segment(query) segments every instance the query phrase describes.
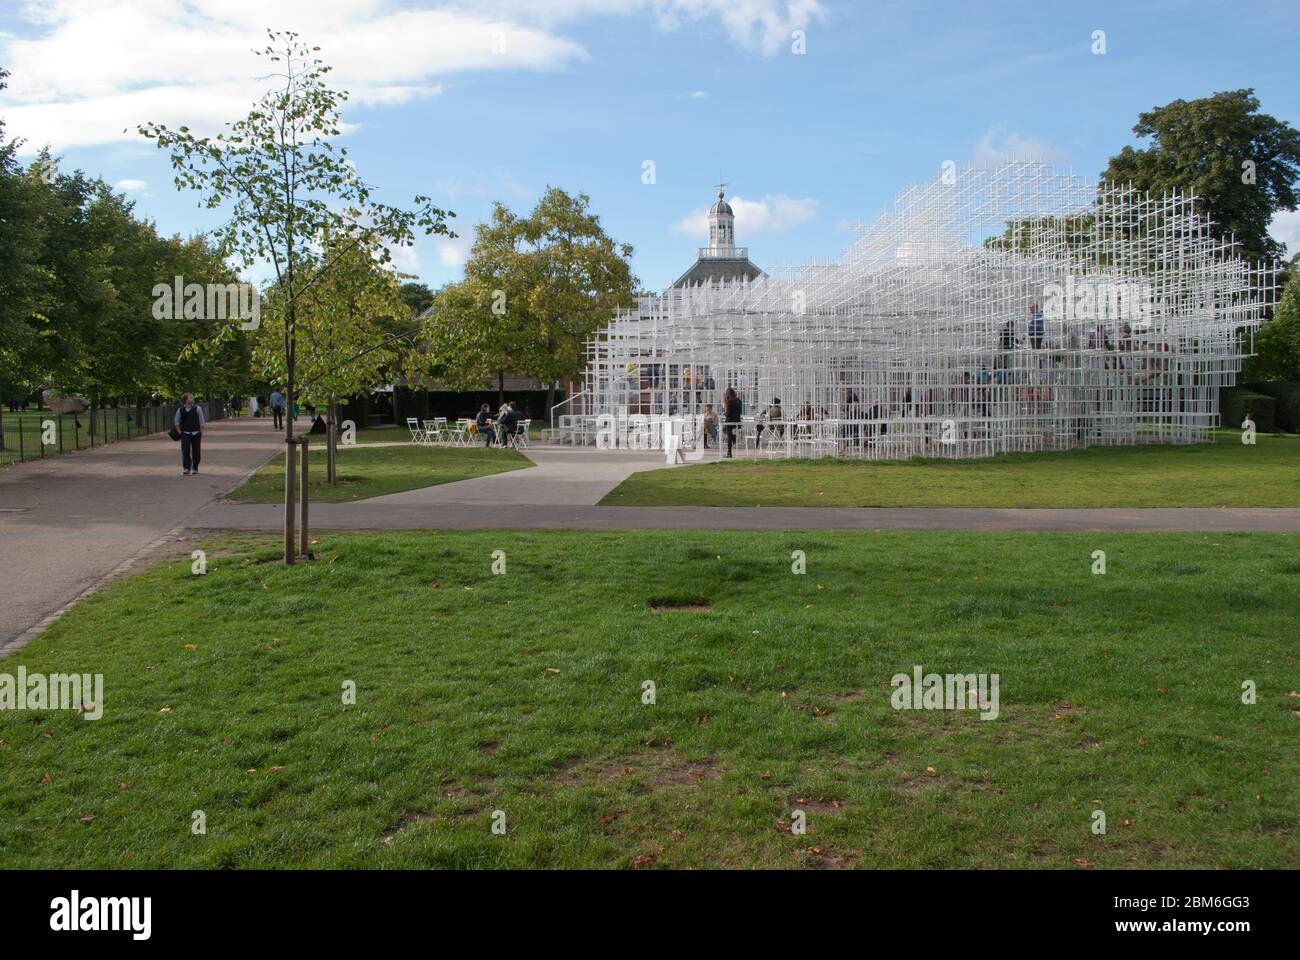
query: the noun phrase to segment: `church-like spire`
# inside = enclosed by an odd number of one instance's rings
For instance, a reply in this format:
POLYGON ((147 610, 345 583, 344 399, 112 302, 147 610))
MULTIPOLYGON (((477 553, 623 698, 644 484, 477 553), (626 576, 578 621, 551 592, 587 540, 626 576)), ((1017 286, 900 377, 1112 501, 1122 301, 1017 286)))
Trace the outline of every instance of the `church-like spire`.
POLYGON ((732 208, 724 199, 727 182, 720 182, 717 186, 717 200, 709 210, 709 256, 735 256, 734 214, 732 208))

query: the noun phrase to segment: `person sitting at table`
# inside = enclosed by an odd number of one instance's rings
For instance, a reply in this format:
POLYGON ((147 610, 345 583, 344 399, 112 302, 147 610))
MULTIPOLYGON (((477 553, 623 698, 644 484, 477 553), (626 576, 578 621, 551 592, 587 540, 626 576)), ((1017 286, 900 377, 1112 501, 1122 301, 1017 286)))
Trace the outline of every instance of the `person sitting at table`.
POLYGON ((484 437, 485 443, 485 447, 491 446, 494 441, 494 433, 492 429, 492 423, 490 407, 488 403, 483 403, 475 418, 475 429, 484 437))
POLYGON ((783 415, 780 398, 774 398, 772 405, 759 414, 756 420, 756 446, 761 447, 765 427, 769 429, 769 436, 779 440, 783 438, 784 430, 783 423, 783 415))
POLYGON ((519 421, 520 417, 512 402, 508 402, 503 406, 502 411, 498 418, 498 422, 501 432, 500 442, 504 445, 508 445, 513 437, 517 435, 520 431, 519 421))
POLYGON ((718 439, 718 419, 712 404, 706 404, 704 408, 703 417, 703 446, 706 450, 709 446, 709 440, 712 439, 716 446, 718 439))

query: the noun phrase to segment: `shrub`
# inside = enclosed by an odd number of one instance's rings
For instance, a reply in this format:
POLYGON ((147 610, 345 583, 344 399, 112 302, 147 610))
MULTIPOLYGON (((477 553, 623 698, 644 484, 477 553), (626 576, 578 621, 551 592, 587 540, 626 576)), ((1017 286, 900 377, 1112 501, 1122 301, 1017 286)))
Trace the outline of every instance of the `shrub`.
POLYGON ((1275 422, 1278 427, 1289 432, 1300 433, 1300 384, 1275 380, 1247 385, 1247 389, 1273 398, 1275 403, 1275 422))
POLYGON ((1270 396, 1255 392, 1245 387, 1231 387, 1222 389, 1220 396, 1221 425, 1228 428, 1239 428, 1245 417, 1247 411, 1251 411, 1258 432, 1272 432, 1274 427, 1275 400, 1270 396))

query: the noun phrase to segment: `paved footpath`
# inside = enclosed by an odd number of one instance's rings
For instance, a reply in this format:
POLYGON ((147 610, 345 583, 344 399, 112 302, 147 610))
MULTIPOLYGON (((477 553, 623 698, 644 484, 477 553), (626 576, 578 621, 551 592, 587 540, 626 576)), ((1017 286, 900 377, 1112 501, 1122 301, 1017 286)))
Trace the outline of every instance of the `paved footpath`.
MULTIPOLYGON (((49 460, 0 468, 0 655, 36 635, 55 614, 108 577, 155 553, 168 538, 226 530, 281 531, 281 505, 225 502, 222 497, 283 447, 267 419, 214 422, 205 434, 203 470, 198 477, 181 477, 177 445, 163 436, 128 441, 49 460)), ((534 467, 350 503, 314 503, 311 508, 312 530, 493 529, 637 530, 642 529, 804 530, 1171 531, 1300 531, 1300 509, 1051 509, 711 507, 599 507, 598 501, 633 472, 665 466, 662 454, 537 447, 527 451, 534 467)))
POLYGON ((164 434, 118 442, 66 455, 0 468, 0 654, 31 639, 48 619, 109 576, 147 555, 204 505, 224 495, 284 446, 268 419, 237 419, 212 422, 204 432, 201 473, 190 477, 181 476, 179 445, 164 434))
MULTIPOLYGON (((601 498, 634 472, 665 467, 664 454, 597 451, 591 448, 536 446, 527 452, 535 467, 349 503, 314 503, 310 509, 313 530, 471 529, 563 529, 588 530, 671 529, 781 530, 1180 531, 1300 531, 1300 508, 1246 509, 1188 508, 1154 509, 1033 509, 752 507, 596 507, 601 498)), ((273 504, 214 503, 192 516, 187 525, 194 529, 280 530, 283 508, 273 504)))

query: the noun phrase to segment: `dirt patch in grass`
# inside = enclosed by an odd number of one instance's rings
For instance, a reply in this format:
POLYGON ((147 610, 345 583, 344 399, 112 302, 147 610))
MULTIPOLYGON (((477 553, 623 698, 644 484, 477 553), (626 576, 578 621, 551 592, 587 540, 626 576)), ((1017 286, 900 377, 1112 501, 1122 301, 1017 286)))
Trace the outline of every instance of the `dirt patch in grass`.
POLYGON ((644 781, 654 788, 677 786, 689 786, 704 781, 719 779, 720 775, 713 761, 693 761, 680 756, 669 750, 657 750, 650 752, 632 755, 620 761, 585 763, 580 759, 572 762, 555 778, 559 783, 570 784, 618 783, 631 780, 644 781))
POLYGON ((649 599, 647 603, 652 612, 668 612, 709 613, 712 608, 707 598, 699 597, 688 598, 674 597, 663 597, 649 599))
POLYGON ((789 802, 793 808, 799 808, 811 813, 823 814, 837 816, 843 812, 844 808, 843 802, 834 798, 823 796, 816 797, 792 797, 789 802))

